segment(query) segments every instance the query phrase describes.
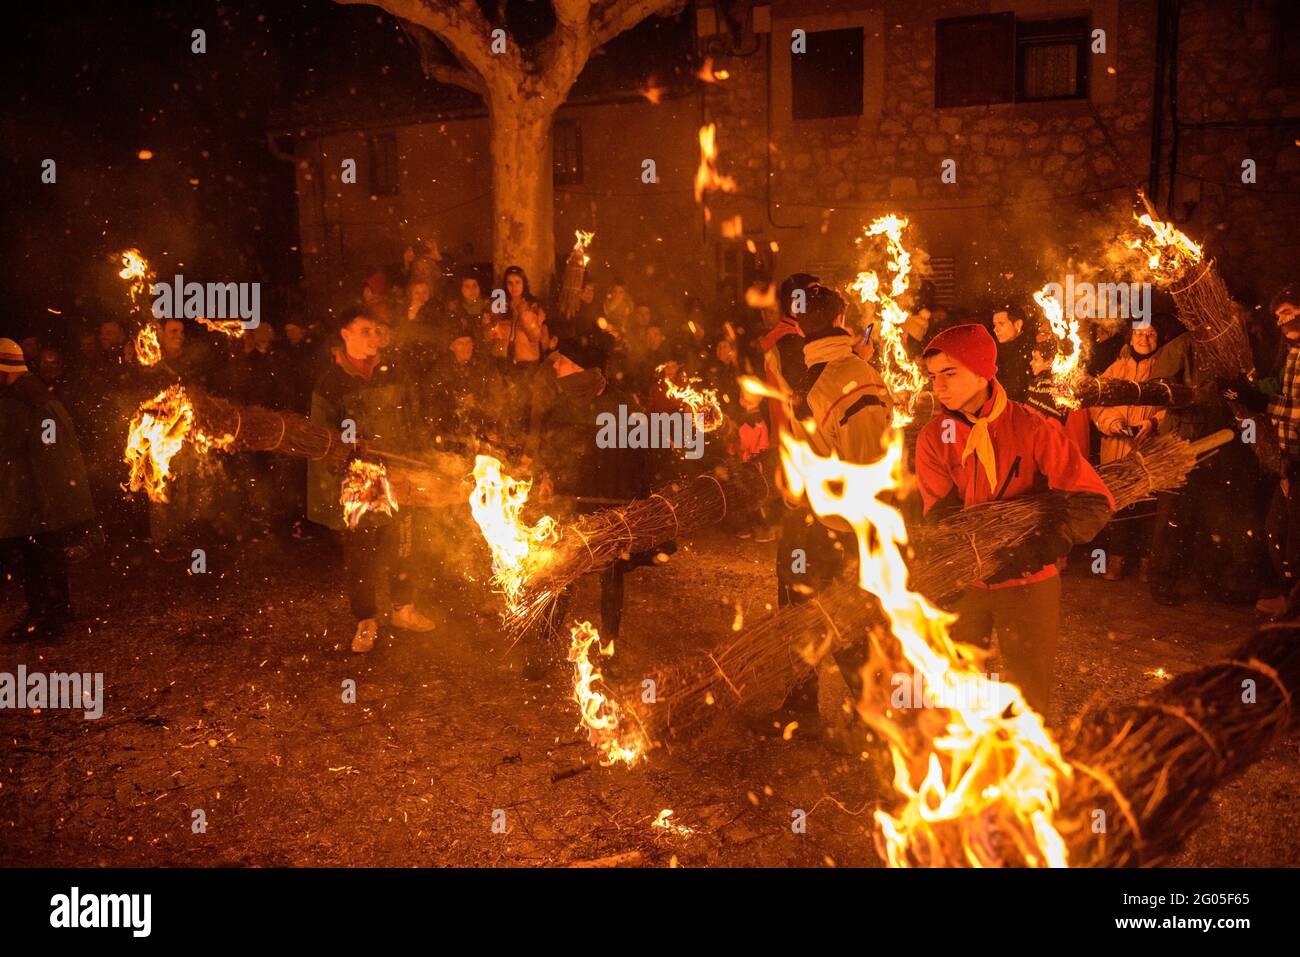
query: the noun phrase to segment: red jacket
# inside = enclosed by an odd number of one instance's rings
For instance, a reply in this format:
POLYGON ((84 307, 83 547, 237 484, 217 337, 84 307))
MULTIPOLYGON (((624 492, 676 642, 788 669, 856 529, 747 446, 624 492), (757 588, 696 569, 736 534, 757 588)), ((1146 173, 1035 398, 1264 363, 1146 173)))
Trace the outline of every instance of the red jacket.
MULTIPOLYGON (((962 413, 942 411, 923 428, 916 445, 916 473, 926 512, 952 492, 960 496, 964 509, 988 501, 1050 489, 1103 496, 1110 511, 1114 511, 1114 500, 1105 484, 1058 423, 1009 398, 1004 412, 990 425, 998 478, 996 489, 991 489, 974 453, 962 463, 962 455, 972 426, 962 413), (946 431, 953 441, 943 442, 946 431)), ((1054 562, 1024 578, 1007 580, 988 587, 1000 588, 1036 582, 1058 574, 1054 562)), ((1089 540, 1106 520, 1104 515, 1098 524, 1094 516, 1080 535, 1069 535, 1076 542, 1089 540)), ((993 401, 991 397, 980 410, 980 416, 989 414, 993 401)))

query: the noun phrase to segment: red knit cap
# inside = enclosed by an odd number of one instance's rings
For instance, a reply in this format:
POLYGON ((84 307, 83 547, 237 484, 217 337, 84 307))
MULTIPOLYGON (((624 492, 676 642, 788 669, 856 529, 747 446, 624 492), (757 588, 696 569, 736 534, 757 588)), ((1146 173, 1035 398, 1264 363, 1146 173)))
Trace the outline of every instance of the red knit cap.
POLYGON ((984 326, 979 324, 965 324, 952 327, 940 333, 930 340, 924 350, 923 357, 942 352, 957 360, 981 378, 992 380, 997 376, 997 346, 995 340, 984 326))

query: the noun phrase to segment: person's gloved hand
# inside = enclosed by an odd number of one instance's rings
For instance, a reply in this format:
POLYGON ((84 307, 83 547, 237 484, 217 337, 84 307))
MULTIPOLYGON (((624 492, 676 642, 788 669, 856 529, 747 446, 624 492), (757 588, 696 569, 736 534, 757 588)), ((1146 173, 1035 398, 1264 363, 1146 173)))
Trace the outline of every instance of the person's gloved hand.
POLYGON ((1069 538, 1057 531, 1049 531, 1036 534, 1026 541, 1003 551, 997 558, 999 570, 985 579, 987 584, 995 584, 1013 579, 1026 577, 1035 573, 1068 553, 1072 544, 1069 538))
POLYGON ((1261 412, 1266 410, 1269 403, 1269 397, 1257 389, 1244 373, 1231 378, 1215 380, 1221 394, 1226 400, 1239 403, 1252 412, 1261 412))

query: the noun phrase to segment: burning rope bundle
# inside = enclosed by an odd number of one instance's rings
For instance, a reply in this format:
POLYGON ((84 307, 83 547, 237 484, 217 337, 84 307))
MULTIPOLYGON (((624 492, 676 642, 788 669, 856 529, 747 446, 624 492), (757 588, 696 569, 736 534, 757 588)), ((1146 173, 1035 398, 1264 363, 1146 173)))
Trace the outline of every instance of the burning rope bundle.
POLYGON ((1057 821, 1069 846, 1072 866, 1147 866, 1159 863, 1181 845, 1205 806, 1212 789, 1259 758, 1294 721, 1293 698, 1300 689, 1300 625, 1291 622, 1265 627, 1223 660, 1179 677, 1137 704, 1081 714, 1074 722, 1064 751, 1074 770, 1072 786, 1064 795, 1057 821), (1097 827, 1099 811, 1104 812, 1103 827, 1097 827))
MULTIPOLYGON (((1158 284, 1168 289, 1176 305, 1178 318, 1192 335, 1199 376, 1203 383, 1214 378, 1229 378, 1254 372, 1254 363, 1246 333, 1226 287, 1212 260, 1205 258, 1201 247, 1172 225, 1159 220, 1149 202, 1142 196, 1148 212, 1136 219, 1148 231, 1128 242, 1128 247, 1145 254, 1147 269, 1158 284)), ((1257 436, 1252 446, 1263 467, 1275 473, 1281 473, 1281 456, 1276 437, 1266 416, 1254 416, 1238 404, 1232 404, 1233 413, 1238 420, 1255 419, 1257 436)))
MULTIPOLYGON (((838 638, 858 635, 881 622, 880 610, 850 583, 840 583, 819 594, 814 601, 786 608, 740 634, 728 638, 707 652, 695 654, 655 672, 656 704, 638 716, 650 739, 663 742, 695 732, 717 717, 747 705, 781 699, 838 638)), ((917 534, 909 581, 914 590, 937 600, 997 571, 998 553, 1025 540, 1056 502, 1051 495, 1016 497, 967 509, 917 534)), ((1225 431, 1192 444, 1171 435, 1158 437, 1138 453, 1098 469, 1120 509, 1159 491, 1179 487, 1201 454, 1231 439, 1233 433, 1225 431)))
POLYGON ((575 229, 575 246, 566 260, 558 306, 561 316, 567 319, 572 319, 581 307, 581 297, 586 269, 589 259, 586 253, 594 237, 594 233, 575 229))
POLYGON ((1190 405, 1196 400, 1195 391, 1192 387, 1157 379, 1141 381, 1105 377, 1097 378, 1081 374, 1074 377, 1071 384, 1072 397, 1080 407, 1146 406, 1181 407, 1190 405))
MULTIPOLYGON (((410 459, 368 446, 365 442, 345 443, 341 434, 297 414, 235 404, 177 384, 169 387, 140 405, 130 424, 125 454, 130 470, 127 488, 134 492, 144 491, 155 502, 166 502, 173 458, 189 443, 201 454, 215 449, 224 452, 272 452, 294 457, 343 463, 357 455, 381 457, 408 467, 383 472, 390 493, 401 503, 428 507, 462 502, 460 478, 464 470, 459 457, 436 453, 430 461, 410 459)), ((385 497, 358 492, 361 473, 355 475, 352 494, 379 502, 385 497)))
POLYGON ((749 464, 702 474, 681 485, 672 486, 619 507, 603 509, 561 526, 546 518, 530 528, 518 520, 530 484, 501 478, 499 461, 481 456, 475 470, 476 485, 471 501, 477 522, 494 553, 494 580, 504 591, 507 605, 506 626, 516 635, 542 623, 556 598, 571 584, 589 572, 607 567, 623 555, 644 552, 721 520, 728 512, 758 504, 772 491, 759 465, 749 464))
POLYGON ((1179 319, 1191 332, 1202 369, 1211 376, 1226 377, 1253 372, 1253 361, 1244 328, 1235 314, 1231 297, 1212 260, 1205 258, 1201 247, 1172 225, 1159 220, 1148 203, 1148 213, 1136 218, 1150 232, 1128 242, 1129 247, 1146 255, 1148 269, 1157 283, 1168 289, 1175 302, 1179 319))

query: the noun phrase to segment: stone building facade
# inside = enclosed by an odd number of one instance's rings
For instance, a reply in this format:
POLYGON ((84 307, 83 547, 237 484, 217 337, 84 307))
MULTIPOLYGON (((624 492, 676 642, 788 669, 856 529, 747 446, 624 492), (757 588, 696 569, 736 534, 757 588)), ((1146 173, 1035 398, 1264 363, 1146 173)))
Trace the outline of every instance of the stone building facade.
MULTIPOLYGON (((556 150, 572 151, 577 128, 580 176, 557 186, 557 250, 568 249, 575 228, 595 229, 594 266, 601 279, 623 278, 636 298, 672 310, 689 294, 708 300, 735 298, 750 279, 810 268, 827 278, 846 279, 859 267, 855 241, 868 221, 885 212, 905 213, 914 224, 909 244, 928 252, 938 297, 970 307, 1027 295, 1065 270, 1101 270, 1102 252, 1131 222, 1139 188, 1154 188, 1154 201, 1217 258, 1234 293, 1253 304, 1296 275, 1300 200, 1300 94, 1296 19, 1285 0, 1028 0, 1009 4, 977 0, 865 3, 848 0, 785 0, 755 5, 732 27, 707 0, 684 13, 693 20, 697 55, 726 80, 689 83, 649 96, 658 81, 644 77, 633 90, 587 91, 560 110, 556 150), (708 224, 693 197, 699 127, 716 123, 720 171, 736 179, 735 192, 710 194, 708 224), (812 46, 801 63, 791 44, 798 30, 812 46), (646 159, 655 160, 657 183, 642 181, 646 159), (724 237, 723 226, 737 217, 744 232, 724 237), (1245 160, 1253 161, 1254 183, 1242 182, 1245 160)), ((318 307, 400 252, 413 237, 436 236, 442 248, 485 259, 492 245, 486 115, 465 106, 417 119, 394 116, 346 128, 296 127, 291 148, 297 161, 302 245, 310 298, 318 307), (340 158, 366 153, 378 133, 396 142, 396 188, 382 196, 362 188, 338 184, 340 158)))

